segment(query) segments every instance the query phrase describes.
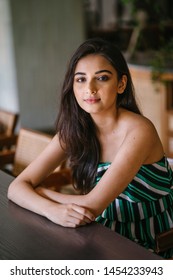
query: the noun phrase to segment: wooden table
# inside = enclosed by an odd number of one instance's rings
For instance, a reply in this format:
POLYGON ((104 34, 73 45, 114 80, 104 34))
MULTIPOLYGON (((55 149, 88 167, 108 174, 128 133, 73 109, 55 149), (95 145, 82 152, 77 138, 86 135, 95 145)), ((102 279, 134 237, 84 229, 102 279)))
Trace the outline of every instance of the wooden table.
POLYGON ((51 260, 78 260, 111 260, 116 259, 121 260, 125 259, 130 260, 138 259, 139 260, 158 260, 162 258, 150 252, 144 248, 101 225, 94 222, 92 224, 74 229, 61 227, 55 224, 43 217, 22 208, 7 199, 7 189, 13 178, 0 170, 0 260, 11 260, 51 260))

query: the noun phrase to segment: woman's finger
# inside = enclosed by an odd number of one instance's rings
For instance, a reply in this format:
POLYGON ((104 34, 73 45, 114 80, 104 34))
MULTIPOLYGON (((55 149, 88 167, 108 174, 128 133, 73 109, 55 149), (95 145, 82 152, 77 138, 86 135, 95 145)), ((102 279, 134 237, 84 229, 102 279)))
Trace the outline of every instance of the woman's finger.
POLYGON ((83 217, 90 221, 90 222, 95 220, 95 218, 93 214, 92 215, 91 211, 85 208, 75 204, 72 204, 72 206, 73 210, 74 210, 80 214, 83 216, 81 217, 83 217))

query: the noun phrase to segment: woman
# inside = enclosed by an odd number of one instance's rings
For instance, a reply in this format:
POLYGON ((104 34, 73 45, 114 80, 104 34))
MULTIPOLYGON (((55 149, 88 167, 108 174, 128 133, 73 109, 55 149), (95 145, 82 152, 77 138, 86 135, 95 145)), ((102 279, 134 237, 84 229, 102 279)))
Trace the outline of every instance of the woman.
MULTIPOLYGON (((81 44, 72 57, 65 78, 62 90, 61 105, 57 121, 57 133, 51 142, 41 155, 26 168, 11 184, 8 193, 8 198, 21 206, 46 217, 53 222, 66 227, 75 227, 87 224, 95 220, 149 249, 155 249, 155 235, 173 227, 173 192, 172 185, 173 175, 163 151, 163 147, 153 124, 140 113, 135 100, 132 82, 127 64, 119 50, 111 44, 100 39, 91 39, 81 44), (80 195, 69 195, 56 192, 39 186, 44 180, 61 162, 68 158, 71 167, 74 186, 82 191, 80 195)), ((162 255, 166 258, 171 256, 173 251, 169 250, 162 255)))

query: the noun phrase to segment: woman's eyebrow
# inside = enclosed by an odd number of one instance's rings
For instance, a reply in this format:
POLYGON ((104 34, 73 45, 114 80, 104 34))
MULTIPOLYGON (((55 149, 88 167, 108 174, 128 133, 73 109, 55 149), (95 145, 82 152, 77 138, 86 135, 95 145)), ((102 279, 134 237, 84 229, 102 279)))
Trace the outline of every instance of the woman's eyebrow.
POLYGON ((82 72, 77 72, 73 75, 75 76, 76 75, 86 75, 86 73, 82 72))
POLYGON ((106 72, 110 74, 114 74, 109 70, 103 69, 105 70, 100 70, 96 72, 95 73, 95 74, 99 74, 103 72, 106 72))
MULTIPOLYGON (((112 72, 108 70, 104 69, 105 70, 100 70, 95 72, 95 74, 99 74, 105 72, 111 74, 112 74, 112 72)), ((76 75, 86 75, 86 73, 82 72, 77 72, 73 75, 75 76, 76 75)))

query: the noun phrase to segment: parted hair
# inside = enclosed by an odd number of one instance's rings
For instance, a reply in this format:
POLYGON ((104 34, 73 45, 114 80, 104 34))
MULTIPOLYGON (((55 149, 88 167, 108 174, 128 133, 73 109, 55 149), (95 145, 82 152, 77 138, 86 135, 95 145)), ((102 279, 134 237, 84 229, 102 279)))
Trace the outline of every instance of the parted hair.
POLYGON ((123 75, 127 75, 127 84, 123 94, 118 94, 115 106, 125 108, 130 111, 141 114, 135 99, 134 89, 130 73, 126 62, 122 54, 118 48, 111 43, 99 38, 93 38, 87 40, 79 46, 72 56, 68 66, 64 81, 62 88, 60 106, 56 124, 56 130, 59 136, 61 145, 64 149, 69 160, 72 173, 73 183, 75 187, 79 189, 85 194, 95 185, 95 178, 97 171, 97 167, 101 157, 101 149, 99 141, 97 137, 97 129, 89 113, 85 112, 78 104, 74 95, 73 88, 74 75, 76 66, 80 59, 90 54, 100 55, 105 57, 117 71, 118 79, 119 81, 123 75))

